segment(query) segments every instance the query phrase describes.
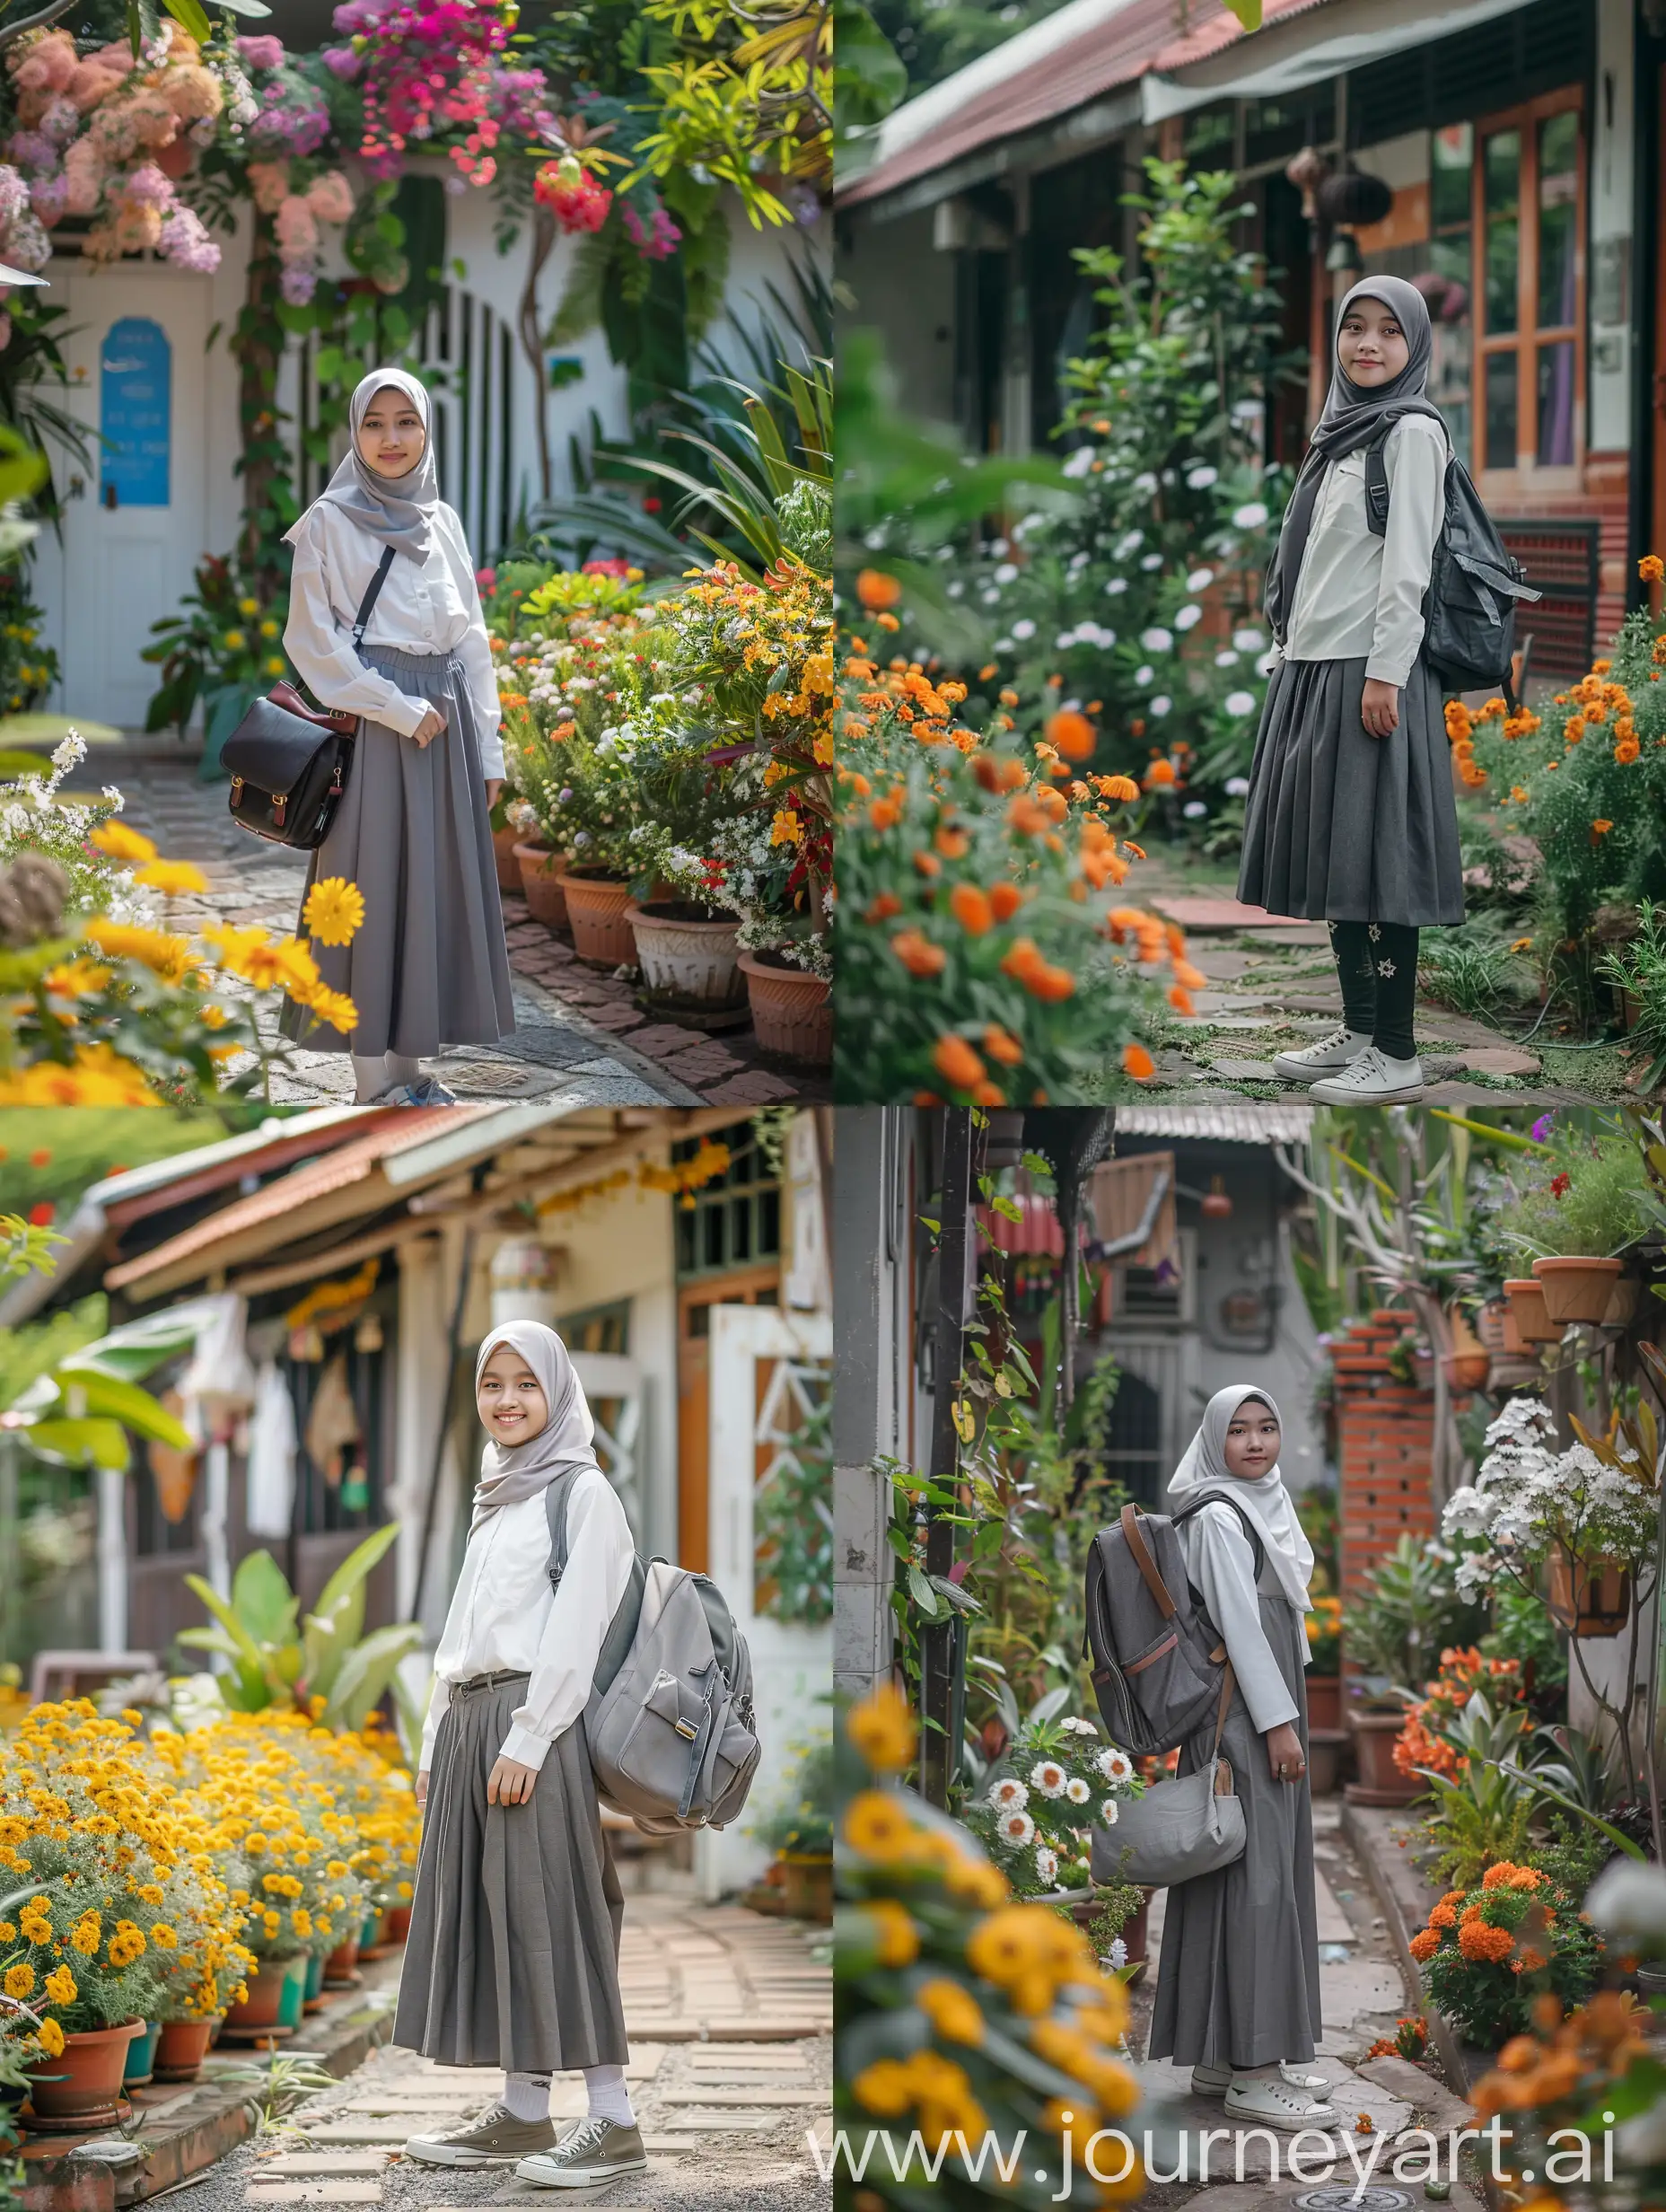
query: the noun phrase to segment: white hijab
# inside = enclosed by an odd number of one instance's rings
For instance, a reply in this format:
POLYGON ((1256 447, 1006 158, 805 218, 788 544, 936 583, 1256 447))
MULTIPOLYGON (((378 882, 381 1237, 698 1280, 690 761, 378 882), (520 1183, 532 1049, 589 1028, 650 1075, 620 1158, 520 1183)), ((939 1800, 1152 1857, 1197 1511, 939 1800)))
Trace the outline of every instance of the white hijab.
POLYGON ((1206 1407, 1200 1426, 1168 1486, 1171 1508, 1188 1502, 1190 1495, 1211 1489, 1223 1490, 1242 1505, 1257 1523, 1285 1597, 1300 1611, 1313 1610, 1307 1584, 1315 1559, 1277 1465, 1262 1477, 1249 1480, 1230 1472, 1224 1461, 1224 1445, 1230 1425, 1239 1408, 1249 1399, 1259 1400, 1278 1418, 1277 1409, 1264 1387, 1235 1383, 1215 1393, 1206 1407))
POLYGON ((510 1347, 524 1359, 541 1385, 550 1413, 544 1428, 521 1444, 505 1448, 489 1441, 483 1451, 479 1479, 475 1489, 470 1536, 495 1510, 539 1493, 570 1467, 598 1466, 592 1448, 593 1424, 584 1394, 565 1346, 553 1330, 533 1321, 515 1321, 493 1330, 483 1343, 476 1364, 476 1391, 492 1353, 501 1346, 510 1347))
MULTIPOLYGON (((350 445, 316 504, 329 503, 342 507, 367 533, 407 554, 420 566, 429 555, 439 489, 429 392, 418 379, 404 370, 390 367, 375 369, 356 385, 349 404, 350 445), (422 418, 425 434, 424 449, 416 466, 401 478, 390 478, 371 468, 359 452, 358 438, 365 413, 377 394, 390 388, 408 399, 422 418)), ((286 541, 294 541, 305 515, 285 534, 286 541)))

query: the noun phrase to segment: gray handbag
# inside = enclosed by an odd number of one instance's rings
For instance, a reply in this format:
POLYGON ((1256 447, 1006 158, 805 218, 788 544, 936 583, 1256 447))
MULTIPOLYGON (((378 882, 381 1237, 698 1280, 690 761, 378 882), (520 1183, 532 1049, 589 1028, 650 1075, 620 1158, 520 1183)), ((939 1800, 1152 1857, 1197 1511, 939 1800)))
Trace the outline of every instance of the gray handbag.
POLYGON ((1153 1783, 1139 1797, 1121 1803, 1115 1827, 1096 1823, 1091 1840, 1091 1869, 1096 1883, 1131 1883, 1152 1888, 1166 1888, 1217 1870, 1242 1856, 1246 1843, 1245 1816, 1229 1760, 1220 1754, 1221 1737, 1235 1680, 1230 1660, 1224 1669, 1210 1760, 1194 1773, 1153 1783))

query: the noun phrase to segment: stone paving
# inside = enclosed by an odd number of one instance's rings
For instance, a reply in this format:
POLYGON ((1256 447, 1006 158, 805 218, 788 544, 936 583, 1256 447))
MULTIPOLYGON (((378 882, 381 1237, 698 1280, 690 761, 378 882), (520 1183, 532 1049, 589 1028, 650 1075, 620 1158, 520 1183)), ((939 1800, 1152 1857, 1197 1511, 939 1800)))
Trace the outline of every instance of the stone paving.
MULTIPOLYGON (((460 1100, 557 1101, 567 1105, 731 1105, 743 1109, 793 1098, 823 1101, 831 1095, 826 1077, 766 1060, 749 1029, 716 1036, 653 1018, 636 1005, 632 975, 595 970, 527 913, 523 900, 505 894, 503 903, 515 1005, 516 1032, 495 1047, 450 1047, 428 1065, 460 1100)), ((286 934, 294 928, 306 874, 307 856, 254 839, 231 821, 224 784, 199 784, 189 752, 173 757, 165 740, 95 748, 66 788, 90 793, 112 783, 126 794, 125 821, 153 839, 165 857, 194 862, 210 879, 209 895, 172 902, 181 927, 218 917, 286 934)), ((346 1052, 297 1052, 290 1071, 273 1071, 273 1097, 281 1103, 351 1101, 354 1079, 346 1052)))

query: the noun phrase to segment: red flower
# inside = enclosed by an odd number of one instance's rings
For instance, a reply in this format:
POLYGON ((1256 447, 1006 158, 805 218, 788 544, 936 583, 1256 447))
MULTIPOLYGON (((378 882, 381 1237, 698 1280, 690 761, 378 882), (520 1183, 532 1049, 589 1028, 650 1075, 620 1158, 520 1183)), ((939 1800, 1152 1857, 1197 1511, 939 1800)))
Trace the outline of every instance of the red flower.
POLYGON ((1553 1196, 1558 1198, 1565 1195, 1571 1186, 1571 1176, 1566 1172, 1560 1172, 1553 1179, 1550 1185, 1550 1189, 1553 1196))

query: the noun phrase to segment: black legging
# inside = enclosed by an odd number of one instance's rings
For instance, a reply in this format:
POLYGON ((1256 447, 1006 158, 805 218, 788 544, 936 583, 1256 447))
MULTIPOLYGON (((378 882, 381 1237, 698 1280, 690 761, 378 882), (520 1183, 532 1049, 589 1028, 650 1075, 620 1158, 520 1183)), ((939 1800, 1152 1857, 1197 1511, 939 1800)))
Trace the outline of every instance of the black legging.
POLYGON ((1357 1033, 1370 1033, 1377 1049, 1389 1058, 1404 1060, 1415 1057, 1414 1021, 1419 930, 1410 926, 1332 920, 1328 925, 1347 1026, 1357 1033))

